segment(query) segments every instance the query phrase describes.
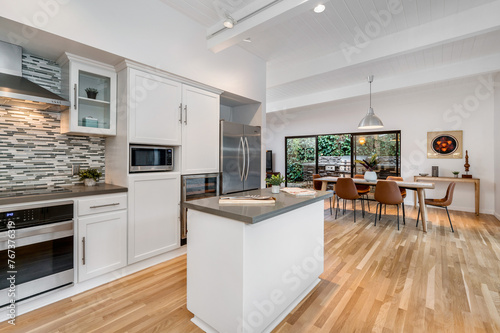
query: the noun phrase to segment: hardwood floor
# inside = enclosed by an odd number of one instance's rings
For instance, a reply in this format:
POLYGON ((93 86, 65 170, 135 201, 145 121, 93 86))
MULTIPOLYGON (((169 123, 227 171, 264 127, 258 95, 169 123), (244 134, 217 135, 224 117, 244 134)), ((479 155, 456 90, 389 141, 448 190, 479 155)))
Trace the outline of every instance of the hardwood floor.
MULTIPOLYGON (((456 233, 451 232, 445 210, 429 208, 429 232, 425 234, 415 227, 416 210, 407 205, 407 224, 397 231, 394 209, 388 208, 387 215, 373 227, 374 215, 370 214, 354 223, 351 211, 335 220, 325 209, 325 270, 318 285, 273 332, 500 332, 500 222, 490 215, 476 217, 474 213, 450 212, 456 233)), ((0 324, 0 332, 203 332, 190 322, 192 315, 186 308, 186 257, 183 256, 18 317, 15 328, 5 323, 0 324)))

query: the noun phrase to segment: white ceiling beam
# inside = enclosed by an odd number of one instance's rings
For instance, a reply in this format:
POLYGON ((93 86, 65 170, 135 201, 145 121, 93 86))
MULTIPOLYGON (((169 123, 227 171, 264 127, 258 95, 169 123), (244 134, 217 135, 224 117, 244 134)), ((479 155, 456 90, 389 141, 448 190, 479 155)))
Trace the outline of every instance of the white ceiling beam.
MULTIPOLYGON (((464 77, 496 72, 500 71, 500 53, 495 55, 484 57, 449 65, 433 68, 411 73, 407 73, 397 76, 384 79, 376 80, 374 89, 374 93, 378 93, 416 86, 429 84, 456 79, 464 77)), ((363 96, 368 94, 368 83, 349 86, 296 97, 289 99, 273 102, 267 104, 267 112, 273 112, 308 107, 319 104, 332 102, 355 97, 363 96)))
MULTIPOLYGON (((355 49, 350 49, 346 47, 341 51, 305 61, 301 63, 294 63, 292 67, 290 63, 268 63, 267 72, 267 89, 314 76, 345 69, 365 63, 376 61, 395 56, 410 53, 444 43, 447 43, 500 29, 500 21, 497 16, 500 11, 500 0, 493 2, 447 17, 370 41, 365 45, 360 45, 355 49)), ((356 47, 354 41, 349 45, 356 47)))
MULTIPOLYGON (((224 28, 223 23, 225 18, 207 30, 207 48, 216 53, 240 42, 254 33, 266 30, 282 22, 290 19, 307 9, 314 8, 314 3, 308 3, 308 0, 283 0, 256 14, 238 23, 231 29, 226 29, 214 35, 214 33, 224 28)), ((228 13, 237 21, 241 18, 246 16, 254 12, 268 4, 274 2, 267 0, 251 4, 233 13, 228 13)))

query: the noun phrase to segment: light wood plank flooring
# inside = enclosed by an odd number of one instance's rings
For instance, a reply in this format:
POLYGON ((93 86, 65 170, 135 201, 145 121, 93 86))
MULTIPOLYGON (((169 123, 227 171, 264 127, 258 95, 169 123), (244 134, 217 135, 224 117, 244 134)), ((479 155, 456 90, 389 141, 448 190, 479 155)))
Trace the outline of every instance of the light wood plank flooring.
MULTIPOLYGON (((456 232, 451 234, 445 210, 429 208, 429 232, 425 234, 415 228, 416 209, 407 205, 407 224, 397 231, 395 219, 395 209, 388 208, 387 215, 374 228, 373 223, 374 214, 370 214, 354 223, 351 211, 336 220, 325 209, 325 270, 318 285, 273 332, 288 332, 500 332, 500 222, 490 215, 476 217, 473 213, 450 212, 456 232)), ((18 317, 16 328, 4 323, 0 324, 0 332, 201 332, 189 319, 193 316, 186 308, 186 257, 183 256, 18 317)))

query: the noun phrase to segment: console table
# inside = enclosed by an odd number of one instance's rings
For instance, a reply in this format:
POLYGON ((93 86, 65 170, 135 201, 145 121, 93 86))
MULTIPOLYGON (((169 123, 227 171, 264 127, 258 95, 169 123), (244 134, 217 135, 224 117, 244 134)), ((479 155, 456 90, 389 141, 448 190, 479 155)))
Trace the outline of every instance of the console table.
MULTIPOLYGON (((428 182, 448 182, 448 183, 452 182, 461 183, 474 183, 475 189, 475 211, 476 215, 479 215, 480 201, 480 179, 474 178, 464 178, 444 177, 440 177, 418 176, 414 176, 414 181, 416 182, 422 180, 428 182)), ((417 204, 417 198, 415 193, 414 200, 415 208, 417 204)))

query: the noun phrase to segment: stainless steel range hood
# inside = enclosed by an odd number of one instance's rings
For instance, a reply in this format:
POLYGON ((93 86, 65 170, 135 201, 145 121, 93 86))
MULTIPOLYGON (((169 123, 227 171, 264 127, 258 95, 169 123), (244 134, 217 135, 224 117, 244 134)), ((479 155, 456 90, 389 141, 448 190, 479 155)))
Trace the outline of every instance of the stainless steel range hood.
POLYGON ((35 110, 39 110, 60 112, 69 108, 70 103, 66 100, 46 89, 22 77, 22 47, 0 41, 0 105, 5 105, 35 110))

